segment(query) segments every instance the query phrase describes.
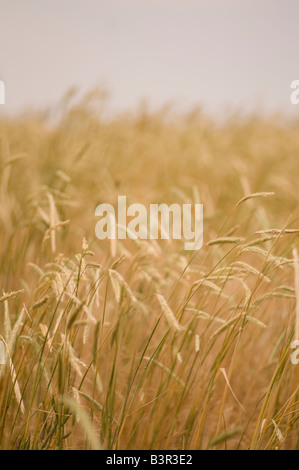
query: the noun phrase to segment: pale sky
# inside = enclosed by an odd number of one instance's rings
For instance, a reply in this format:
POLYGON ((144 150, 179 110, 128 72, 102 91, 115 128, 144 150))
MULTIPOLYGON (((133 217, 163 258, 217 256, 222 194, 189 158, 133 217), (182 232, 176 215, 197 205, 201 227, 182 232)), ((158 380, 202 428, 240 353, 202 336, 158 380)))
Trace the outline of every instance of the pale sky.
POLYGON ((116 111, 134 107, 145 97, 154 108, 172 100, 183 109, 199 105, 214 113, 226 109, 261 110, 268 111, 280 110, 286 113, 299 113, 299 107, 290 104, 290 83, 299 77, 299 0, 0 0, 0 78, 6 85, 6 104, 0 108, 0 113, 20 111, 29 106, 40 107, 56 103, 68 88, 74 85, 84 92, 100 83, 105 84, 111 94, 111 108, 116 111))

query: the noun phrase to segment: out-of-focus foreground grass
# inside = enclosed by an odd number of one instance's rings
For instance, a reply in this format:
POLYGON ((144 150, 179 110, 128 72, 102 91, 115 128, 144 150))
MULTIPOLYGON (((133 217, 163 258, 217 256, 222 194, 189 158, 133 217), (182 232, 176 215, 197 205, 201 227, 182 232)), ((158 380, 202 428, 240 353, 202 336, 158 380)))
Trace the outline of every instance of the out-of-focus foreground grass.
POLYGON ((296 316, 296 289, 294 263, 298 234, 291 230, 298 228, 299 125, 285 123, 277 118, 232 118, 220 125, 196 112, 174 118, 165 110, 150 114, 145 110, 108 120, 99 118, 88 102, 64 112, 59 124, 49 125, 45 117, 34 115, 0 120, 0 333, 5 349, 5 365, 0 365, 0 448, 9 449, 298 449, 298 388, 299 366, 292 365, 290 344, 295 338, 296 316), (181 241, 100 241, 95 238, 95 207, 101 202, 116 203, 118 195, 126 195, 129 203, 204 203, 204 247, 197 253, 185 251, 181 241), (240 201, 251 193, 272 193, 259 195, 240 201))

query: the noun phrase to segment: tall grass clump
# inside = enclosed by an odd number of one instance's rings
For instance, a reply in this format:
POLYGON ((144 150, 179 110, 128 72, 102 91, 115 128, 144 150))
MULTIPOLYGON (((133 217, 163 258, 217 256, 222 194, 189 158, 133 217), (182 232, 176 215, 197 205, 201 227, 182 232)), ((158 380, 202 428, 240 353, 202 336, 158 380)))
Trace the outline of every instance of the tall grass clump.
POLYGON ((52 120, 45 114, 32 114, 0 120, 0 337, 6 362, 0 366, 0 449, 299 449, 298 368, 290 362, 291 346, 298 330, 298 221, 299 123, 287 123, 278 118, 230 118, 224 123, 213 122, 198 111, 175 117, 166 109, 151 114, 145 109, 105 120, 91 100, 59 111, 61 118, 52 120), (95 207, 102 202, 116 204, 118 195, 126 195, 129 201, 148 205, 152 203, 204 203, 204 246, 197 252, 186 252, 181 241, 130 240, 100 241, 95 238, 95 207))

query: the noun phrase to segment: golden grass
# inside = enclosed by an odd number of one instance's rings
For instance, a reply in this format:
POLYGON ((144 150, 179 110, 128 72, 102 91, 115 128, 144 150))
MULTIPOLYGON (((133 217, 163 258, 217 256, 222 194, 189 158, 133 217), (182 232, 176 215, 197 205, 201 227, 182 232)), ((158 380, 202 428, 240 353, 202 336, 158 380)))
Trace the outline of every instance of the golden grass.
POLYGON ((8 449, 298 449, 298 388, 299 368, 290 363, 290 345, 295 336, 298 277, 298 209, 299 139, 298 124, 256 117, 245 120, 235 117, 222 124, 216 123, 197 112, 175 117, 165 109, 153 114, 142 111, 108 120, 99 117, 90 101, 64 111, 60 123, 49 125, 45 116, 32 115, 0 121, 0 257, 0 332, 6 351, 6 365, 0 365, 0 448, 8 449), (126 195, 129 202, 150 203, 199 202, 204 203, 204 247, 198 252, 186 252, 181 241, 122 240, 117 242, 100 242, 95 237, 95 208, 100 202, 116 203, 118 195, 126 195))

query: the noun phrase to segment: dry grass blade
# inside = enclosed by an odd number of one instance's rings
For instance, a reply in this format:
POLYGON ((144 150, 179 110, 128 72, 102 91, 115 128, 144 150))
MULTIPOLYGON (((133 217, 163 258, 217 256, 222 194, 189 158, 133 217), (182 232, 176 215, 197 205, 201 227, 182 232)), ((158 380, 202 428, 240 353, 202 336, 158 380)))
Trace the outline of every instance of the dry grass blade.
POLYGON ((233 237, 221 237, 223 238, 218 238, 210 241, 206 244, 209 246, 217 245, 230 244, 237 244, 241 242, 242 240, 241 238, 233 237))
POLYGON ((166 318, 168 322, 170 327, 172 327, 178 331, 184 331, 184 326, 180 325, 173 312, 169 306, 166 300, 162 295, 158 294, 156 294, 156 296, 162 309, 162 311, 166 318))
POLYGON ((275 195, 275 193, 273 192, 260 192, 258 193, 253 193, 244 197, 240 200, 238 202, 236 205, 237 208, 240 204, 241 204, 248 200, 256 198, 270 197, 275 195))
POLYGON ((167 367, 165 366, 160 362, 147 356, 144 356, 144 360, 146 360, 151 363, 156 365, 163 370, 178 383, 184 388, 185 388, 186 384, 175 374, 167 367))
POLYGON ((24 293, 24 292, 23 288, 22 290, 15 291, 8 293, 4 293, 3 291, 3 294, 1 298, 0 297, 0 302, 4 302, 9 299, 13 298, 22 293, 24 293))
POLYGON ((79 405, 77 401, 70 397, 62 397, 62 401, 73 414, 78 418, 81 425, 85 433, 87 439, 90 445, 92 450, 101 450, 101 446, 95 429, 88 415, 84 409, 79 405))
POLYGON ((236 396, 230 384, 228 377, 224 368, 220 368, 220 370, 223 375, 228 387, 234 398, 237 403, 244 413, 246 413, 246 411, 245 409, 236 396))
POLYGON ((200 339, 199 335, 196 335, 195 338, 195 351, 197 354, 200 350, 200 339))
MULTIPOLYGON (((25 413, 25 407, 21 392, 19 383, 17 379, 17 376, 14 365, 11 358, 9 347, 4 339, 0 335, 0 343, 5 346, 5 355, 3 363, 3 365, 7 364, 9 365, 9 369, 14 391, 17 402, 22 414, 24 415, 25 413)), ((0 380, 2 375, 4 369, 0 370, 0 380)), ((3 352, 3 345, 2 347, 2 354, 3 352)))
POLYGON ((269 234, 278 235, 293 234, 297 234, 299 233, 299 229, 269 229, 265 230, 262 230, 254 232, 257 234, 269 234))
POLYGON ((208 446, 209 448, 218 446, 218 445, 222 444, 227 441, 234 438, 242 433, 242 430, 240 429, 234 429, 236 430, 229 431, 221 434, 215 438, 211 440, 211 441, 208 446))

